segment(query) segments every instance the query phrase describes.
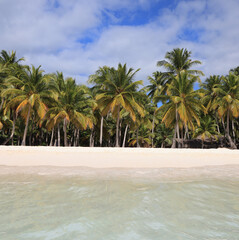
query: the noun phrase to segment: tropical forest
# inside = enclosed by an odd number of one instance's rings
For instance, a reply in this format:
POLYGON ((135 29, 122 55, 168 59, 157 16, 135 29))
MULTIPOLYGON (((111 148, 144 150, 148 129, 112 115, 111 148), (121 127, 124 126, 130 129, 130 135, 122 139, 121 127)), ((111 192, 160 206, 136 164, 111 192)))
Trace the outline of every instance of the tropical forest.
POLYGON ((41 66, 29 66, 24 64, 24 58, 17 58, 16 52, 1 51, 0 56, 0 145, 29 146, 63 146, 116 147, 178 148, 215 148, 224 147, 234 149, 239 148, 239 67, 228 69, 227 75, 219 75, 205 76, 202 71, 195 69, 202 62, 191 59, 192 53, 186 49, 176 48, 165 54, 165 58, 155 63, 157 71, 150 73, 144 86, 143 80, 137 80, 137 73, 141 69, 134 69, 124 64, 119 63, 117 68, 109 66, 102 66, 89 76, 87 85, 79 84, 73 78, 65 76, 62 72, 46 73, 41 66))

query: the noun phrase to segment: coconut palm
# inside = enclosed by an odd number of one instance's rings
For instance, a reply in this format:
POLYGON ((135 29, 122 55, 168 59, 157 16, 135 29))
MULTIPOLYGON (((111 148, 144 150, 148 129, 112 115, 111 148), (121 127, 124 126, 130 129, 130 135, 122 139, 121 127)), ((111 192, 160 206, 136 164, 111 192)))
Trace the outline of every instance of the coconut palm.
POLYGON ((22 145, 26 145, 26 139, 29 121, 31 115, 34 109, 40 120, 45 116, 47 110, 47 106, 52 100, 52 95, 56 88, 55 82, 51 78, 49 75, 44 75, 43 73, 44 71, 40 69, 41 65, 36 69, 33 65, 32 68, 26 67, 16 76, 10 76, 6 81, 10 87, 3 91, 3 97, 9 97, 8 107, 15 107, 17 104, 16 114, 21 113, 21 115, 25 120, 25 128, 23 137, 22 141, 22 145))
POLYGON ((157 147, 161 147, 162 148, 167 147, 172 145, 173 133, 172 129, 166 127, 164 123, 160 123, 162 124, 158 124, 155 129, 155 135, 157 136, 156 139, 155 143, 157 147))
MULTIPOLYGON (((0 94, 5 87, 6 89, 4 82, 8 75, 14 75, 16 71, 17 70, 15 69, 20 67, 19 63, 20 61, 24 61, 24 58, 17 59, 16 54, 16 52, 12 51, 11 53, 4 50, 2 50, 0 54, 0 94)), ((4 96, 1 101, 0 110, 2 109, 5 100, 4 96)))
MULTIPOLYGON (((99 92, 101 90, 107 89, 106 78, 106 77, 110 70, 112 70, 114 69, 107 66, 102 66, 104 67, 101 67, 93 74, 89 76, 88 83, 92 84, 92 83, 96 84, 91 88, 92 96, 96 97, 96 96, 99 92)), ((103 129, 104 117, 102 114, 102 109, 99 109, 98 105, 97 108, 99 111, 101 116, 100 119, 100 146, 102 146, 103 136, 103 129)))
POLYGON ((149 138, 151 133, 150 132, 148 128, 140 127, 142 128, 138 129, 136 133, 133 131, 131 131, 132 137, 128 140, 129 144, 129 146, 146 147, 150 146, 151 142, 150 138, 149 138))
POLYGON ((167 79, 163 73, 156 71, 157 72, 153 72, 152 77, 150 76, 149 75, 148 79, 150 82, 150 86, 149 84, 146 88, 148 92, 148 96, 152 99, 153 103, 155 103, 156 104, 159 100, 160 102, 160 96, 165 94, 166 93, 167 85, 167 79))
MULTIPOLYGON (((89 115, 90 115, 91 108, 87 108, 91 105, 91 100, 89 95, 87 93, 87 88, 84 86, 77 86, 74 79, 70 78, 64 79, 62 73, 57 73, 57 77, 56 82, 57 80, 59 90, 59 94, 54 104, 48 111, 46 116, 49 120, 48 124, 48 128, 51 129, 56 125, 60 126, 59 125, 60 122, 63 122, 64 140, 64 146, 68 146, 67 135, 67 126, 70 122, 78 129, 85 129, 89 126, 92 127, 92 121, 89 115)), ((60 144, 60 139, 58 139, 58 147, 60 144)), ((59 133, 59 127, 58 130, 59 133)))
POLYGON ((120 147, 119 140, 119 133, 120 113, 121 107, 128 111, 133 121, 137 120, 136 119, 136 113, 137 111, 140 115, 144 115, 143 108, 136 102, 135 97, 138 95, 137 88, 143 81, 138 81, 132 82, 135 75, 139 70, 138 68, 135 72, 131 67, 128 71, 125 63, 123 66, 120 63, 117 70, 112 69, 107 73, 106 78, 105 85, 107 85, 107 89, 103 89, 99 91, 99 93, 96 97, 97 102, 100 108, 102 108, 102 115, 104 116, 111 112, 113 117, 116 119, 116 147, 120 147))
POLYGON ((221 85, 222 81, 222 77, 218 75, 213 75, 206 79, 204 83, 200 85, 203 87, 204 91, 204 96, 202 100, 204 105, 206 106, 207 110, 211 110, 211 108, 212 104, 218 95, 216 91, 217 87, 221 85))
POLYGON ((11 53, 7 53, 7 52, 8 51, 2 50, 0 56, 0 63, 1 63, 5 66, 7 67, 8 66, 12 64, 19 63, 19 62, 24 60, 24 58, 17 59, 16 56, 16 52, 12 51, 11 53))
POLYGON ((225 131, 225 135, 228 140, 230 145, 232 148, 236 148, 236 146, 232 139, 230 135, 230 119, 237 118, 239 117, 239 76, 234 75, 233 73, 229 73, 229 76, 225 77, 222 78, 222 84, 217 86, 215 89, 217 96, 212 105, 212 109, 217 110, 219 117, 226 118, 227 125, 225 131))
POLYGON ((167 69, 167 74, 170 74, 177 75, 182 71, 186 71, 191 75, 204 75, 202 71, 198 70, 192 70, 191 67, 193 67, 195 65, 201 64, 201 62, 197 60, 194 60, 194 61, 190 59, 191 55, 191 51, 186 50, 188 49, 180 48, 176 48, 171 51, 166 53, 165 58, 167 60, 162 60, 157 62, 157 66, 162 66, 167 69))
POLYGON ((174 123, 174 134, 173 143, 172 147, 176 147, 176 137, 179 141, 180 138, 179 127, 180 121, 183 128, 184 126, 187 133, 188 128, 194 129, 195 123, 200 126, 200 119, 199 115, 200 111, 205 110, 204 106, 202 104, 199 100, 203 95, 201 91, 199 90, 194 91, 193 86, 197 79, 196 77, 192 77, 186 72, 180 72, 176 77, 172 75, 172 81, 170 85, 168 85, 167 94, 164 98, 168 101, 157 110, 162 111, 163 117, 161 121, 165 123, 166 127, 170 127, 174 123))
POLYGON ((212 140, 213 138, 217 140, 219 135, 218 131, 215 129, 217 129, 217 125, 214 120, 213 118, 208 115, 206 115, 200 119, 200 126, 197 126, 197 128, 195 130, 193 137, 197 138, 198 137, 201 139, 202 143, 202 148, 204 148, 204 142, 207 138, 208 139, 212 140))

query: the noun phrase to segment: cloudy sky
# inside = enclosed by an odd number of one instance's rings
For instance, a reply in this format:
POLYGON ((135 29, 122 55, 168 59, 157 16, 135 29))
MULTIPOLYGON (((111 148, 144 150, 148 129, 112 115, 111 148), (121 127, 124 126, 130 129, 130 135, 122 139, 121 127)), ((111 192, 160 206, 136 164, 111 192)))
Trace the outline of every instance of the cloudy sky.
POLYGON ((128 67, 142 68, 136 77, 145 81, 155 70, 164 70, 155 66, 157 61, 164 59, 165 53, 177 47, 183 47, 192 51, 192 58, 200 60, 204 63, 198 69, 203 70, 206 75, 215 74, 226 74, 230 69, 239 65, 239 0, 233 0, 103 0, 0 0, 0 48, 8 51, 16 50, 19 58, 24 56, 27 64, 41 65, 46 72, 62 71, 65 76, 72 76, 80 83, 86 83, 88 76, 96 71, 99 66, 107 65, 116 67, 119 62, 127 63, 128 67))

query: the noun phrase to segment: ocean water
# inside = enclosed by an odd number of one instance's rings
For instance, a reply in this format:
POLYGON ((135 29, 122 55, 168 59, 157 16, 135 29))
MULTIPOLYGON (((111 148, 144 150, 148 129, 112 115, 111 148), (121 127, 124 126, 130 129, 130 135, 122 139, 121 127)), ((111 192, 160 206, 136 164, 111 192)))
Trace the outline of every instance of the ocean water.
POLYGON ((188 169, 141 170, 143 169, 128 170, 124 169, 120 170, 100 170, 83 168, 22 168, 0 167, 0 239, 7 240, 19 240, 23 239, 36 240, 86 240, 193 240, 239 240, 239 167, 228 167, 188 169))

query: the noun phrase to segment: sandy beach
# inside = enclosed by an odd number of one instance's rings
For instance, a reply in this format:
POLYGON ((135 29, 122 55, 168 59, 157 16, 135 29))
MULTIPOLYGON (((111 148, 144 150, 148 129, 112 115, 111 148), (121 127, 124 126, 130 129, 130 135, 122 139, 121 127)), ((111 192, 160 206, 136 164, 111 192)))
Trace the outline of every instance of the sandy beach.
POLYGON ((24 147, 0 146, 1 157, 0 158, 0 165, 5 166, 39 166, 76 167, 105 168, 184 168, 210 166, 239 165, 239 150, 219 149, 163 149, 129 148, 103 148, 67 147, 24 147))

